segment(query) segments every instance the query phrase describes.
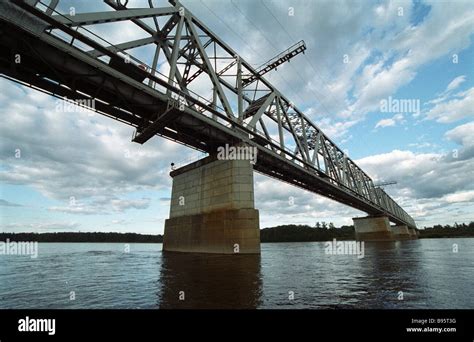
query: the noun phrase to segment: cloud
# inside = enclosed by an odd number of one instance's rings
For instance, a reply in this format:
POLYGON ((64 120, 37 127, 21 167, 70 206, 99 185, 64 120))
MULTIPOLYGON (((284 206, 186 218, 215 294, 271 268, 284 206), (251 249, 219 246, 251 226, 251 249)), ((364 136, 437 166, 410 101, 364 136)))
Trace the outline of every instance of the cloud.
POLYGON ((96 208, 90 206, 82 205, 76 205, 74 206, 68 206, 70 207, 62 206, 64 207, 57 206, 53 206, 48 208, 48 210, 54 212, 58 212, 72 214, 93 215, 99 214, 102 212, 96 208))
POLYGON ((374 68, 368 73, 369 77, 360 83, 364 84, 363 89, 358 89, 355 95, 357 99, 353 106, 353 111, 359 113, 364 114, 379 108, 380 100, 386 98, 392 94, 394 94, 399 87, 410 82, 417 75, 411 65, 410 58, 402 58, 387 67, 382 68, 380 63, 366 66, 366 68, 374 68))
POLYGON ((414 147, 418 149, 433 147, 436 147, 437 145, 427 142, 419 142, 415 143, 411 143, 407 145, 410 147, 414 147))
POLYGON ((461 84, 465 82, 466 78, 466 75, 462 75, 455 78, 451 81, 443 92, 437 95, 437 97, 431 100, 426 102, 427 105, 435 105, 439 103, 444 102, 449 98, 452 98, 452 91, 458 88, 461 84))
POLYGON ((352 126, 353 126, 359 122, 355 120, 351 121, 341 121, 337 122, 329 118, 325 118, 316 121, 318 126, 327 136, 335 138, 344 136, 352 126))
MULTIPOLYGON (((287 82, 278 81, 278 75, 272 74, 268 76, 283 93, 292 94, 292 89, 305 89, 298 93, 294 101, 299 108, 307 106, 305 113, 317 121, 330 137, 342 137, 357 123, 364 120, 367 114, 378 109, 381 100, 393 95, 415 78, 420 68, 448 54, 457 53, 469 46, 471 36, 474 31, 474 5, 467 2, 459 2, 454 6, 441 2, 430 2, 428 15, 419 22, 412 22, 413 3, 409 1, 392 1, 381 4, 361 3, 351 4, 352 10, 345 13, 342 20, 333 21, 329 18, 340 18, 340 14, 347 9, 338 2, 326 3, 317 6, 303 5, 298 2, 294 5, 295 18, 286 16, 287 6, 277 2, 275 12, 282 23, 292 35, 304 38, 308 47, 307 56, 317 68, 312 68, 302 57, 296 71, 289 66, 282 67, 287 82), (313 75, 303 88, 301 75, 313 75), (343 63, 344 55, 349 57, 350 63, 343 63), (403 16, 399 15, 399 7, 403 8, 403 16), (309 25, 308 20, 319 24, 309 25), (314 53, 312 49, 317 49, 318 53, 314 53), (339 129, 330 129, 338 125, 339 129)), ((461 76, 449 84, 451 92, 462 84, 465 79, 461 76)), ((262 24, 262 28, 271 38, 270 26, 266 28, 262 24)), ((394 121, 386 120, 381 125, 394 125, 394 121)), ((248 11, 260 12, 248 5, 248 11)), ((235 26, 239 32, 241 27, 235 26)), ((265 18, 259 18, 263 23, 265 18)))
POLYGON ((10 230, 16 232, 43 232, 63 230, 66 231, 74 230, 80 227, 80 224, 76 222, 56 222, 34 223, 30 223, 14 222, 16 223, 11 223, 3 225, 2 226, 3 231, 6 232, 10 230))
POLYGON ((393 150, 393 151, 363 158, 356 161, 375 181, 388 179, 397 181, 396 185, 385 189, 415 220, 418 224, 430 225, 442 222, 448 223, 473 220, 472 210, 474 187, 474 158, 454 158, 451 154, 429 153, 414 153, 410 151, 393 150))
POLYGON ((395 126, 396 123, 395 120, 390 118, 391 119, 383 119, 378 122, 375 127, 375 128, 382 127, 386 127, 395 126))
POLYGON ((289 184, 258 174, 256 174, 254 190, 255 192, 255 207, 260 211, 260 225, 262 228, 271 226, 278 222, 278 224, 305 224, 314 225, 316 221, 323 222, 332 222, 336 225, 352 224, 352 217, 360 216, 361 212, 348 206, 339 203, 322 196, 301 189, 289 184))
POLYGON ((13 203, 9 201, 2 199, 0 199, 0 206, 15 207, 22 207, 23 205, 15 203, 13 203))
POLYGON ((474 179, 474 159, 457 159, 448 154, 430 153, 414 153, 410 151, 393 150, 392 152, 375 155, 363 158, 356 161, 358 165, 376 180, 392 179, 397 181, 397 194, 412 199, 423 199, 440 198, 455 192, 468 190, 474 188, 474 184, 470 180, 474 179))
POLYGON ((105 215, 115 213, 121 213, 131 209, 147 209, 150 205, 150 198, 145 198, 137 200, 130 200, 114 199, 104 198, 104 199, 92 201, 91 203, 75 203, 68 206, 55 206, 47 208, 49 211, 73 214, 94 215, 101 214, 105 215))
POLYGON ((438 101, 433 108, 429 109, 426 113, 426 118, 431 120, 435 120, 441 123, 448 123, 460 120, 466 118, 474 117, 474 86, 466 91, 455 94, 453 99, 447 100, 443 102, 438 101))
POLYGON ((474 122, 470 122, 465 124, 458 126, 450 130, 445 133, 445 137, 450 140, 462 146, 461 150, 457 151, 457 158, 462 159, 474 158, 474 122))
POLYGON ((445 93, 451 92, 453 90, 457 88, 466 80, 466 76, 465 75, 461 75, 452 80, 448 85, 445 91, 445 93))
POLYGON ((125 200, 115 199, 110 202, 112 202, 112 206, 116 211, 120 212, 124 212, 125 210, 132 209, 147 209, 150 205, 150 199, 148 198, 141 198, 143 199, 135 200, 125 200))
MULTIPOLYGON (((193 151, 171 141, 157 137, 142 145, 131 143, 132 128, 105 117, 87 112, 68 113, 56 111, 56 99, 29 89, 23 89, 3 79, 0 83, 1 115, 10 119, 0 122, 0 133, 2 137, 0 156, 4 166, 0 171, 0 179, 4 184, 27 185, 32 187, 48 198, 66 202, 72 197, 83 203, 93 202, 105 197, 107 207, 113 211, 122 211, 132 208, 140 209, 149 205, 149 200, 132 201, 123 199, 124 195, 145 190, 156 191, 169 188, 171 180, 168 174, 171 161, 176 162, 193 155, 193 151), (20 158, 15 158, 16 151, 20 151, 20 158)), ((49 210, 73 213, 91 214, 103 210, 88 206, 70 207, 54 206, 49 210)))
POLYGON ((447 195, 446 195, 442 198, 448 203, 470 202, 474 202, 474 190, 469 190, 471 191, 463 191, 447 195))
POLYGON ((453 129, 446 132, 445 135, 448 139, 452 140, 465 147, 470 147, 474 146, 474 121, 456 127, 453 129))
MULTIPOLYGON (((379 58, 365 66, 360 76, 355 76, 354 82, 355 86, 354 92, 356 100, 348 109, 356 115, 361 115, 376 109, 380 100, 394 94, 399 88, 413 80, 420 67, 449 53, 457 52, 469 46, 471 36, 474 30, 474 8, 472 4, 460 2, 455 6, 451 6, 447 3, 433 2, 429 13, 425 19, 417 25, 413 24, 407 25, 401 30, 392 32, 392 39, 389 45, 377 40, 371 42, 374 44, 373 49, 379 49, 384 52, 379 58)), ((452 89, 462 83, 461 78, 451 85, 452 89)), ((386 36, 383 41, 389 41, 386 36)))
POLYGON ((387 127, 394 126, 398 123, 404 122, 403 119, 404 118, 403 114, 397 114, 392 117, 393 118, 383 119, 376 123, 375 129, 379 128, 380 127, 382 128, 387 127))

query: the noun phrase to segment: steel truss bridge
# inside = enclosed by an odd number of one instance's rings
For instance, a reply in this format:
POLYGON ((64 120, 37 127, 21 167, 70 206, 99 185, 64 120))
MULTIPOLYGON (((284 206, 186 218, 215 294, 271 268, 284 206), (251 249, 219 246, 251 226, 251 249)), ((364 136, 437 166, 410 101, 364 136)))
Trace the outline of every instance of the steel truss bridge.
POLYGON ((3 77, 58 97, 81 103, 95 103, 90 109, 137 128, 131 140, 141 144, 158 135, 207 153, 214 153, 219 145, 242 143, 257 147, 259 154, 254 170, 345 204, 375 216, 385 215, 394 223, 416 228, 415 222, 382 188, 374 186, 373 180, 286 97, 264 77, 265 67, 256 69, 214 33, 177 0, 170 0, 168 5, 154 8, 152 0, 142 8, 127 8, 128 0, 96 2, 105 9, 98 12, 75 12, 75 8, 63 9, 59 0, 2 0, 0 4, 0 72, 3 77), (111 43, 108 36, 119 37, 121 31, 133 25, 140 34, 136 39, 111 43))

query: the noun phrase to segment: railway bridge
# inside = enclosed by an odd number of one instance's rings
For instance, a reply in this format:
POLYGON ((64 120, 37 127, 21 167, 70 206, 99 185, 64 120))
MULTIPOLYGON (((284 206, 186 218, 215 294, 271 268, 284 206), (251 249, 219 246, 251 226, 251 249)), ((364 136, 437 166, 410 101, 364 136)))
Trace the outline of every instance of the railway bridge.
POLYGON ((259 214, 254 204, 253 170, 368 213, 366 217, 354 218, 356 237, 363 240, 391 240, 417 237, 414 219, 380 187, 319 128, 263 75, 305 51, 304 42, 299 42, 261 67, 255 68, 213 32, 177 0, 170 0, 168 6, 154 7, 151 0, 141 8, 129 8, 127 0, 104 0, 98 12, 81 12, 73 7, 65 8, 60 0, 8 0, 0 2, 0 72, 3 77, 42 92, 86 106, 98 113, 134 127, 133 142, 143 144, 155 136, 160 136, 208 154, 205 158, 172 171, 173 182, 170 215, 165 224, 164 251, 223 253, 260 253, 259 214), (136 28, 138 39, 110 42, 124 26, 136 28), (251 158, 237 158, 231 153, 223 157, 218 151, 249 150, 251 158))

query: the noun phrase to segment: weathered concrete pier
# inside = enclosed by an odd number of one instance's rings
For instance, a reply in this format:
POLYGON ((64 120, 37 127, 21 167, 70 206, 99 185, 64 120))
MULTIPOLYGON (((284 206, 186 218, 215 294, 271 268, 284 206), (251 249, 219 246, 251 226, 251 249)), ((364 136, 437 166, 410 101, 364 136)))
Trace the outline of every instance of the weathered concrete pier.
POLYGON ((404 240, 413 238, 409 228, 405 225, 398 225, 392 227, 392 232, 395 240, 404 240))
POLYGON ((170 173, 173 179, 170 218, 166 220, 164 237, 163 250, 167 251, 186 252, 217 253, 229 254, 240 253, 249 254, 260 253, 259 211, 254 208, 253 167, 249 160, 219 160, 214 156, 210 156, 175 170, 170 173))
POLYGON ((418 238, 418 234, 417 229, 409 228, 405 225, 390 226, 389 218, 385 216, 366 216, 368 217, 353 218, 356 238, 357 240, 370 241, 386 241, 401 240, 414 239, 418 238))
POLYGON ((353 218, 356 239, 359 240, 386 241, 390 241, 394 239, 390 226, 389 219, 385 216, 381 216, 375 217, 367 216, 369 217, 353 218))

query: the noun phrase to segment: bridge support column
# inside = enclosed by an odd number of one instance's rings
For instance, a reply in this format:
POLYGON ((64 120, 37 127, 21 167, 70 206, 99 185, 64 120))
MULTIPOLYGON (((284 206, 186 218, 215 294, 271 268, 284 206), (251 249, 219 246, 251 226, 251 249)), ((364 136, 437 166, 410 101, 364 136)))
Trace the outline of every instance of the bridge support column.
POLYGON ((260 254, 259 212, 254 207, 253 174, 253 166, 249 160, 219 160, 214 156, 210 156, 171 172, 173 180, 170 214, 170 218, 166 220, 163 247, 164 251, 231 254, 241 253, 246 254, 260 254))
POLYGON ((409 228, 405 225, 398 225, 393 227, 392 226, 392 231, 394 239, 398 240, 402 240, 411 239, 412 237, 410 233, 409 228))
POLYGON ((368 217, 357 218, 353 218, 356 240, 371 241, 390 241, 394 239, 390 226, 389 222, 388 217, 384 216, 372 217, 368 216, 368 217))
POLYGON ((416 229, 410 228, 408 228, 408 229, 410 236, 411 239, 417 239, 418 237, 418 235, 416 229))

